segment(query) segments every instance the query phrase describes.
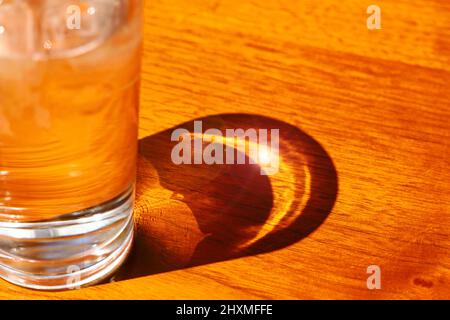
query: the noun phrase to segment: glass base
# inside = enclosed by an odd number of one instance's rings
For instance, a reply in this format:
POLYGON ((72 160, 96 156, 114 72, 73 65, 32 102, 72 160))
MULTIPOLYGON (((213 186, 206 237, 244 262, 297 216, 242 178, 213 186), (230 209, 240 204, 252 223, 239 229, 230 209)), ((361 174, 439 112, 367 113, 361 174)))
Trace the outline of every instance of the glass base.
POLYGON ((41 290, 54 290, 75 289, 100 282, 113 274, 126 258, 132 244, 134 231, 133 214, 134 192, 130 190, 117 198, 105 204, 84 211, 62 216, 57 220, 28 223, 0 222, 0 277, 10 282, 20 286, 41 290))

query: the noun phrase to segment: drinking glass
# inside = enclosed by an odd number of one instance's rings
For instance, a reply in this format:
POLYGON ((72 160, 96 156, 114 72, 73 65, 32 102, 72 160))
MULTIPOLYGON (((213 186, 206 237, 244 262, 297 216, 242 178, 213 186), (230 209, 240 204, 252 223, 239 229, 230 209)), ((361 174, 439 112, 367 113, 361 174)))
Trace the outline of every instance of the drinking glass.
POLYGON ((35 289, 58 290, 83 286, 99 282, 111 275, 125 259, 130 249, 133 237, 133 209, 137 148, 138 113, 142 15, 142 2, 137 0, 0 0, 0 276, 13 283, 35 289))

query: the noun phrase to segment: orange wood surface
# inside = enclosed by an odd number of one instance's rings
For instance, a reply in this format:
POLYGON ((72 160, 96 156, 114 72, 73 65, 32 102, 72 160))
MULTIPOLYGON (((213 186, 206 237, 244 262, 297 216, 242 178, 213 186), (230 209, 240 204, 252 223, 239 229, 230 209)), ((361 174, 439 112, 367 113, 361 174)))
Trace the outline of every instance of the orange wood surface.
POLYGON ((370 31, 366 26, 366 9, 373 1, 335 0, 151 0, 145 6, 145 42, 142 77, 140 136, 141 146, 137 191, 135 248, 128 261, 110 282, 82 289, 62 292, 29 291, 0 280, 0 298, 63 299, 212 299, 218 298, 343 299, 450 299, 450 170, 450 87, 450 2, 445 0, 376 0, 382 11, 382 29, 370 31), (280 172, 272 176, 260 176, 254 166, 175 166, 170 161, 170 133, 177 127, 190 128, 193 119, 202 119, 205 126, 220 128, 280 128, 280 172), (368 265, 381 266, 381 290, 367 290, 368 265))

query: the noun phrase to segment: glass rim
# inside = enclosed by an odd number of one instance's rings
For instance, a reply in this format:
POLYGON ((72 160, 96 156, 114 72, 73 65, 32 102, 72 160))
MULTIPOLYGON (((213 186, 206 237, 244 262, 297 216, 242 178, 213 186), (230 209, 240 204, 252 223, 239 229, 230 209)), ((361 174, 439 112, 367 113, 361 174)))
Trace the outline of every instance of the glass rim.
MULTIPOLYGON (((34 45, 28 52, 21 52, 14 50, 3 52, 0 46, 0 59, 17 60, 43 61, 50 60, 55 60, 75 57, 94 50, 110 39, 119 28, 123 27, 127 20, 127 18, 123 17, 122 21, 115 26, 110 28, 102 28, 108 31, 99 33, 95 38, 77 46, 56 50, 46 50, 45 45, 49 40, 42 41, 42 47, 34 45)), ((111 7, 119 5, 119 9, 127 8, 127 6, 140 2, 140 0, 119 0, 115 1, 107 0, 77 0, 78 3, 85 2, 89 5, 91 3, 99 3, 111 7)), ((33 12, 34 9, 28 5, 29 0, 14 0, 4 3, 3 0, 0 0, 0 14, 4 13, 5 10, 10 10, 18 5, 24 5, 33 12)), ((68 1, 68 3, 49 4, 48 8, 65 8, 66 14, 69 7, 78 4, 68 1)), ((0 33, 0 39, 5 36, 5 33, 0 33)), ((24 26, 25 32, 31 32, 24 26)), ((36 28, 32 25, 27 27, 30 28, 36 28)), ((1 21, 0 26, 2 26, 1 21)))

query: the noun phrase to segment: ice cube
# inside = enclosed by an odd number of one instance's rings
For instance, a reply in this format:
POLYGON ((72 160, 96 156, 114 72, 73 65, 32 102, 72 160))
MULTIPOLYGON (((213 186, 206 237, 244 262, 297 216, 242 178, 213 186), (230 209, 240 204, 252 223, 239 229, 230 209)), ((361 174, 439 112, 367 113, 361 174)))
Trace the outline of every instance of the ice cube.
POLYGON ((34 22, 33 13, 30 7, 24 2, 0 0, 0 58, 5 57, 15 57, 29 54, 33 51, 34 43, 34 22))
POLYGON ((35 58, 64 57, 82 54, 94 49, 110 37, 125 21, 126 16, 127 0, 0 0, 0 57, 23 56, 31 55, 35 58))
POLYGON ((73 0, 69 1, 53 0, 45 0, 41 8, 42 11, 40 24, 41 30, 41 46, 48 55, 55 57, 79 55, 94 49, 110 37, 124 22, 124 11, 123 0, 73 0))

